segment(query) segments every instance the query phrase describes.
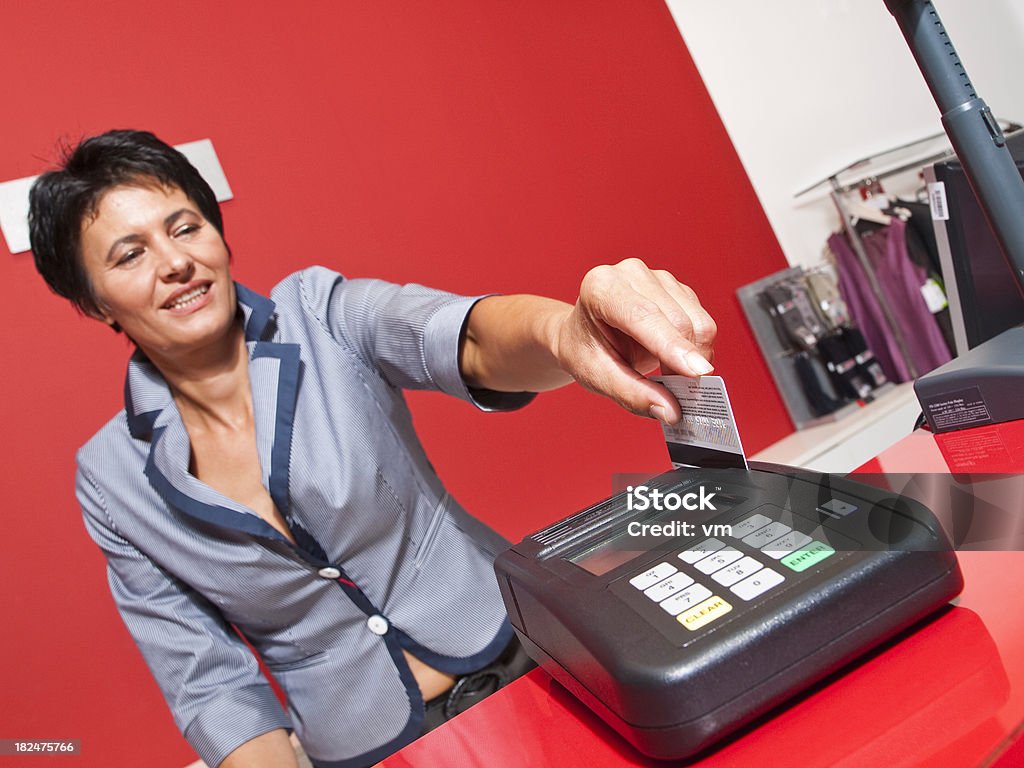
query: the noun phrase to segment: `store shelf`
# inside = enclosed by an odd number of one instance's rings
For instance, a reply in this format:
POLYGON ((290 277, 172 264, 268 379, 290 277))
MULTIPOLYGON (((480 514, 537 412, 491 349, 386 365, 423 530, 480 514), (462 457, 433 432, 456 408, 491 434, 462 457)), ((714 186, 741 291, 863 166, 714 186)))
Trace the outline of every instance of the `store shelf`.
POLYGON ((848 473, 912 432, 920 408, 911 382, 899 385, 839 421, 811 427, 794 433, 751 457, 756 460, 836 473, 848 473))

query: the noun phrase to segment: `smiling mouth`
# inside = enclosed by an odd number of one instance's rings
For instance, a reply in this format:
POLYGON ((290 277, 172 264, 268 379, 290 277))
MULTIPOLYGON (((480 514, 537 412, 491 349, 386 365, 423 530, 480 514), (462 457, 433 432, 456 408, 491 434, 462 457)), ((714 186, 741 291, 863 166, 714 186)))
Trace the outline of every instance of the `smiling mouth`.
POLYGON ((173 310, 186 308, 198 301, 209 291, 209 285, 202 285, 190 290, 174 299, 174 300, 164 305, 163 309, 169 309, 173 310))

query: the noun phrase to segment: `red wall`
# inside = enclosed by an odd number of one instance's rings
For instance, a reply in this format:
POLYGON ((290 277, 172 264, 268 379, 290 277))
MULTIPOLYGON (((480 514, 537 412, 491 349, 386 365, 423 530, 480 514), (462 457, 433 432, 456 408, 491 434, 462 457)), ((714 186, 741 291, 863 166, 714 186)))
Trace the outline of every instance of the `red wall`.
MULTIPOLYGON (((238 279, 262 291, 296 268, 319 262, 349 273, 432 284, 467 292, 539 292, 571 300, 580 277, 592 265, 637 255, 693 284, 720 325, 717 370, 726 377, 748 450, 755 451, 789 432, 790 425, 733 295, 735 287, 784 267, 785 261, 667 10, 656 0, 529 0, 499 3, 464 0, 424 3, 321 2, 275 4, 121 1, 76 6, 54 2, 6 3, 0 14, 0 70, 4 75, 0 181, 35 174, 53 161, 55 142, 115 127, 147 127, 173 144, 211 136, 237 198, 223 209, 238 279)), ((5 371, 0 410, 4 427, 2 487, 6 522, 0 570, 4 617, 0 654, 0 737, 84 739, 84 754, 74 765, 181 766, 192 760, 107 595, 102 559, 84 532, 72 493, 73 453, 119 406, 127 344, 48 293, 26 254, 0 253, 5 371)), ((515 538, 606 493, 614 472, 655 471, 668 462, 658 428, 574 387, 543 397, 523 414, 486 417, 434 394, 412 397, 418 421, 441 474, 464 504, 515 538)))

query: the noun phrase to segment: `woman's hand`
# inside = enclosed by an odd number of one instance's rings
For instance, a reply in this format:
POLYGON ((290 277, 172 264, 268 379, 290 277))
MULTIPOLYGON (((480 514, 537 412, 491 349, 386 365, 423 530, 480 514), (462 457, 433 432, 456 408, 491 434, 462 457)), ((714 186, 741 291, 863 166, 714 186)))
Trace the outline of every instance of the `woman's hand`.
POLYGON ((471 311, 459 362, 464 379, 471 386, 502 391, 544 391, 564 385, 574 379, 591 391, 607 396, 632 412, 674 424, 681 416, 678 403, 665 387, 644 377, 659 364, 664 372, 695 376, 710 373, 716 326, 691 289, 664 271, 652 271, 640 259, 627 259, 615 265, 595 267, 584 276, 575 306, 542 297, 523 295, 489 297, 478 302, 471 311))
POLYGON ((576 305, 562 322, 556 339, 555 356, 560 367, 586 388, 609 397, 634 413, 651 416, 670 423, 678 421, 680 413, 677 401, 663 386, 647 379, 644 375, 660 365, 663 372, 699 376, 712 372, 713 344, 717 330, 714 321, 701 305, 694 290, 677 281, 668 271, 651 271, 644 262, 634 257, 612 266, 599 266, 589 271, 582 281, 576 305))

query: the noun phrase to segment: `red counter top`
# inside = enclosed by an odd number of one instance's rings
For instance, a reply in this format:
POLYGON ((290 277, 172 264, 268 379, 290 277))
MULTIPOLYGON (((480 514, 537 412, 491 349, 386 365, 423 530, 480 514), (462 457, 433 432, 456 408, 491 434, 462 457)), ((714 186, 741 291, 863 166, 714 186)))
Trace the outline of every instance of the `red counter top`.
MULTIPOLYGON (((748 727, 693 763, 698 766, 796 765, 805 768, 884 766, 981 766, 1001 768, 1024 765, 1024 611, 1020 603, 1024 585, 1024 551, 966 551, 959 554, 966 589, 951 608, 881 648, 748 727)), ((667 763, 646 759, 545 673, 538 669, 381 763, 386 768, 476 768, 661 766, 667 763)), ((860 472, 913 473, 951 473, 961 479, 984 473, 1024 474, 1024 421, 937 436, 919 430, 861 468, 860 472)))

